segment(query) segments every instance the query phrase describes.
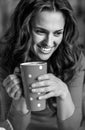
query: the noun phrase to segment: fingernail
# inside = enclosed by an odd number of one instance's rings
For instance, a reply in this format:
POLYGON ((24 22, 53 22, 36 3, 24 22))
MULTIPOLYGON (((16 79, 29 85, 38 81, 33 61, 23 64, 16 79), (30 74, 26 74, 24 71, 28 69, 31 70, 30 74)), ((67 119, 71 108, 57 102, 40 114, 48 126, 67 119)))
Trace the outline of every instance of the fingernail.
POLYGON ((43 98, 41 97, 37 98, 40 100, 43 98))
POLYGON ((35 92, 37 90, 33 89, 32 88, 32 92, 35 92))
POLYGON ((35 87, 35 84, 32 84, 31 87, 35 87))
POLYGON ((41 80, 41 77, 38 77, 38 80, 41 80))

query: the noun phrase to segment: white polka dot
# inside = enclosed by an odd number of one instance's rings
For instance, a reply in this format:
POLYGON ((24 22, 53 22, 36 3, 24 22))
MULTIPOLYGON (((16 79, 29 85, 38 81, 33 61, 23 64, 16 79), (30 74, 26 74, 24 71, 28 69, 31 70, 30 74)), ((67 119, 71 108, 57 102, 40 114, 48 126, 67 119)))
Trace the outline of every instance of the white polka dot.
POLYGON ((41 66, 39 66, 39 68, 41 71, 43 67, 41 66))
POLYGON ((39 96, 41 93, 38 93, 39 96))
POLYGON ((38 102, 37 107, 41 107, 41 104, 39 103, 38 102))
POLYGON ((0 126, 0 130, 7 130, 5 128, 1 127, 0 126))
POLYGON ((30 78, 32 78, 32 75, 30 74, 27 76, 30 78))
POLYGON ((34 98, 30 97, 30 101, 33 101, 33 99, 34 98))

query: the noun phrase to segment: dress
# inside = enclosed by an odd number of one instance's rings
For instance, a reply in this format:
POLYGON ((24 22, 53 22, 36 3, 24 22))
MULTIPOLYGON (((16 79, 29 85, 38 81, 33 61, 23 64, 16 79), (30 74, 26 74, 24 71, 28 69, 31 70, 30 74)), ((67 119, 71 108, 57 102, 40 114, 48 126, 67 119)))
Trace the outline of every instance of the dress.
MULTIPOLYGON (((72 99, 74 103, 76 108, 73 114, 70 118, 63 121, 61 119, 61 121, 57 119, 57 114, 48 107, 48 104, 46 109, 40 112, 32 112, 31 115, 31 120, 30 117, 30 113, 26 114, 27 115, 22 115, 22 113, 17 112, 12 106, 9 111, 7 115, 7 109, 8 110, 11 103, 11 98, 9 102, 9 96, 8 99, 4 102, 7 102, 8 100, 9 106, 8 104, 8 109, 4 108, 5 107, 7 107, 7 104, 3 105, 4 104, 2 100, 4 99, 2 97, 1 103, 3 106, 4 110, 6 111, 5 114, 6 115, 2 114, 1 113, 4 113, 2 109, 0 109, 0 113, 2 115, 2 117, 3 121, 6 116, 12 124, 15 129, 16 130, 20 130, 18 129, 24 130, 45 130, 45 128, 51 130, 56 130, 58 129, 58 125, 61 126, 61 129, 66 130, 78 130, 82 122, 82 94, 84 82, 84 78, 85 64, 85 58, 83 54, 81 53, 78 61, 75 65, 76 70, 74 75, 70 81, 67 84, 72 97, 72 99), (8 114, 8 118, 7 116, 8 114), (22 127, 23 125, 23 129, 22 127), (22 125, 19 125, 20 124, 22 125), (27 129, 26 128, 27 126, 27 129)), ((0 94, 2 94, 2 90, 7 97, 5 90, 3 90, 2 85, 0 82, 1 85, 0 88, 1 93, 0 94)), ((1 75, 0 73, 1 80, 2 82, 2 78, 3 78, 7 75, 3 76, 2 75, 2 68, 1 71, 1 75)), ((56 106, 56 110, 57 112, 57 108, 56 106)), ((56 105, 57 107, 57 104, 56 105)))

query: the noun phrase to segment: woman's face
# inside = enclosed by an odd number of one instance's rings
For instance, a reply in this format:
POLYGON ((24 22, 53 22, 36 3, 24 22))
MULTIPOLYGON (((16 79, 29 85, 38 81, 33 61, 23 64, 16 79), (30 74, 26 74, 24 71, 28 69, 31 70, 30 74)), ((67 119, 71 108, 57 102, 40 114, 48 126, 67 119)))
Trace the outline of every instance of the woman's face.
POLYGON ((35 55, 39 60, 44 60, 42 61, 48 60, 57 48, 60 45, 63 38, 64 27, 65 23, 65 19, 62 13, 63 12, 57 11, 59 12, 44 11, 37 13, 37 14, 33 20, 32 25, 32 50, 35 55))

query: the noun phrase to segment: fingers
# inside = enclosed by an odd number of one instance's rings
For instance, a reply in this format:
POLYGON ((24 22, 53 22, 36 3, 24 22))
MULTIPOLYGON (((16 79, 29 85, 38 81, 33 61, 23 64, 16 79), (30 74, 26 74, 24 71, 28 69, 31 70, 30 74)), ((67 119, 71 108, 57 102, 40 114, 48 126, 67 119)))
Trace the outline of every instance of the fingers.
POLYGON ((45 93, 45 94, 42 98, 42 99, 46 99, 54 96, 55 97, 67 97, 65 96, 67 93, 67 89, 68 91, 67 87, 63 81, 52 74, 44 74, 46 75, 42 75, 38 77, 38 81, 32 84, 31 87, 31 91, 34 93, 45 93))
POLYGON ((47 80, 52 78, 53 76, 53 75, 49 73, 49 74, 40 75, 38 78, 38 80, 47 80))
POLYGON ((13 79, 15 80, 10 80, 9 83, 5 83, 7 82, 3 83, 6 84, 4 86, 8 93, 11 91, 12 88, 15 92, 14 86, 15 87, 16 86, 17 91, 19 88, 19 80, 17 79, 13 79))
POLYGON ((49 92, 51 93, 44 94, 44 95, 39 97, 39 100, 43 99, 47 99, 54 96, 54 92, 49 92))
POLYGON ((18 85, 16 87, 15 85, 12 89, 11 87, 9 92, 8 89, 6 90, 9 96, 13 98, 16 98, 16 93, 19 91, 21 91, 18 85))
POLYGON ((44 93, 49 92, 53 90, 53 87, 47 86, 49 87, 44 87, 32 89, 31 91, 34 93, 44 93))
POLYGON ((17 77, 16 75, 9 75, 3 82, 3 86, 5 87, 6 91, 10 97, 11 97, 16 100, 17 99, 19 99, 21 95, 22 92, 20 86, 20 81, 17 77))
POLYGON ((15 94, 14 97, 15 101, 16 100, 20 99, 22 92, 20 88, 15 94))
POLYGON ((17 79, 17 76, 15 75, 9 75, 9 77, 8 75, 6 79, 4 79, 3 84, 4 87, 6 87, 10 82, 11 81, 15 82, 15 79, 17 79))
POLYGON ((40 87, 47 86, 51 83, 50 82, 49 80, 45 80, 43 81, 39 81, 32 84, 31 87, 34 88, 40 87))
MULTIPOLYGON (((55 79, 55 76, 52 74, 45 74, 43 75, 42 75, 38 77, 38 81, 32 84, 31 87, 34 88, 40 87, 47 86, 51 85, 53 81, 54 83, 55 79)), ((57 79, 57 78, 56 77, 56 79, 57 79)))

